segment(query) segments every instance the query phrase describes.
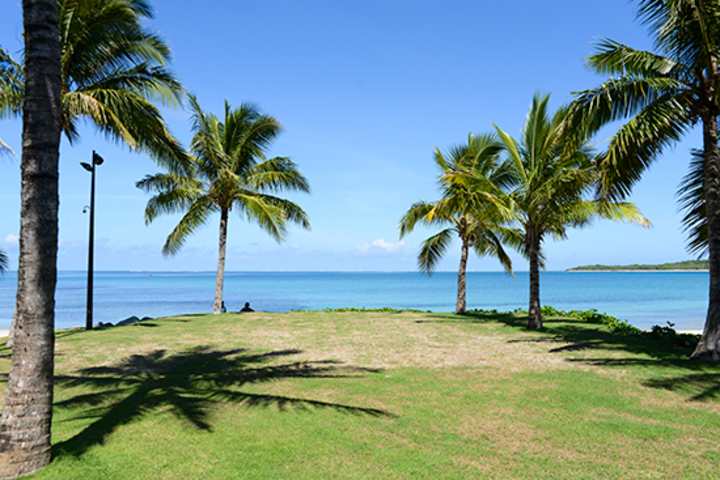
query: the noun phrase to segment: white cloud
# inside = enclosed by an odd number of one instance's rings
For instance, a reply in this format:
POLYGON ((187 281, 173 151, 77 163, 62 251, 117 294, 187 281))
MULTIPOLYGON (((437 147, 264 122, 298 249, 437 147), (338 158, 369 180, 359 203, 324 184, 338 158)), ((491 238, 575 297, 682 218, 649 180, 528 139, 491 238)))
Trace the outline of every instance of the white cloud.
POLYGON ((368 253, 374 251, 378 251, 390 253, 400 251, 405 245, 405 241, 401 240, 397 242, 390 242, 385 240, 381 238, 365 244, 361 245, 359 249, 362 253, 368 253))
POLYGON ((18 243, 19 237, 18 235, 14 234, 7 234, 4 238, 4 243, 12 245, 16 245, 18 243))

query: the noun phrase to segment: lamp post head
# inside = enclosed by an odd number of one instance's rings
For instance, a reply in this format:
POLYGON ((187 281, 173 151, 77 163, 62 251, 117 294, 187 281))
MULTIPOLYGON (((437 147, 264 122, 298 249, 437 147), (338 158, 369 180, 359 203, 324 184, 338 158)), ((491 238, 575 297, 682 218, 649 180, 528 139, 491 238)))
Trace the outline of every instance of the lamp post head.
POLYGON ((93 165, 89 165, 91 164, 84 162, 82 162, 80 163, 83 168, 88 171, 91 172, 93 171, 93 165))
POLYGON ((104 158, 94 151, 93 152, 92 161, 94 165, 100 165, 104 163, 104 158))

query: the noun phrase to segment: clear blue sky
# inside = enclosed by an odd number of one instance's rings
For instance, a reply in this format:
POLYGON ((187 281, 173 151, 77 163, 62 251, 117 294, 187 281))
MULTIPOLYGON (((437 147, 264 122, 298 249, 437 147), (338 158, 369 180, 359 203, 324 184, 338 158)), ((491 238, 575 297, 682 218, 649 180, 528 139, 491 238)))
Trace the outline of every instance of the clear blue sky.
MULTIPOLYGON (((554 106, 569 100, 571 91, 594 86, 600 80, 583 65, 595 42, 606 36, 645 48, 651 46, 643 28, 635 21, 633 4, 627 0, 513 0, 495 1, 367 0, 187 1, 155 0, 156 17, 150 26, 167 40, 174 53, 173 70, 206 109, 220 112, 224 98, 231 102, 252 101, 281 121, 285 130, 271 153, 293 157, 313 184, 312 196, 296 196, 312 217, 313 231, 292 230, 286 243, 278 246, 255 226, 231 218, 228 258, 228 270, 414 270, 417 245, 429 231, 420 231, 398 244, 397 223, 406 208, 416 200, 437 198, 432 150, 462 141, 468 133, 489 130, 493 123, 518 134, 534 91, 552 93, 554 106)), ((88 201, 89 177, 78 164, 95 148, 107 159, 98 176, 97 268, 120 270, 214 270, 216 254, 217 223, 215 219, 193 237, 177 257, 163 258, 159 248, 177 218, 164 218, 147 228, 142 221, 146 195, 134 188, 134 181, 157 169, 147 155, 132 153, 107 141, 87 126, 78 145, 61 145, 60 269, 84 269, 87 227, 82 208, 88 201)), ((687 168, 690 149, 700 141, 695 133, 659 160, 634 191, 633 199, 654 223, 653 229, 599 222, 584 231, 572 231, 567 241, 547 244, 548 269, 561 269, 580 263, 659 262, 687 258, 675 198, 676 186, 687 168)), ((19 203, 19 158, 1 158, 0 244, 16 259, 19 203)), ((5 0, 0 8, 0 45, 16 54, 22 46, 21 0, 5 0)), ((166 117, 174 133, 185 143, 189 140, 188 113, 173 109, 166 117)), ((0 136, 20 151, 20 121, 0 119, 0 136)), ((472 270, 498 270, 495 260, 472 258, 472 270)), ((442 270, 455 270, 458 259, 454 249, 441 265, 442 270)), ((515 255, 517 270, 527 270, 525 262, 515 255)))

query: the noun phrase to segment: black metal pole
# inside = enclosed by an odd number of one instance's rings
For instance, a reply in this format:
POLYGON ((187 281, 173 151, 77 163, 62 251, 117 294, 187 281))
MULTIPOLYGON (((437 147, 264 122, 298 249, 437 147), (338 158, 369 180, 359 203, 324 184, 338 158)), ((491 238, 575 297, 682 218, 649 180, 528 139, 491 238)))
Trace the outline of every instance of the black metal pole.
MULTIPOLYGON (((94 258, 94 225, 95 203, 95 179, 96 165, 93 160, 91 172, 91 192, 89 218, 89 234, 88 257, 87 290, 86 317, 86 330, 91 330, 93 327, 93 302, 94 258)), ((92 156, 95 157, 95 151, 92 156)))

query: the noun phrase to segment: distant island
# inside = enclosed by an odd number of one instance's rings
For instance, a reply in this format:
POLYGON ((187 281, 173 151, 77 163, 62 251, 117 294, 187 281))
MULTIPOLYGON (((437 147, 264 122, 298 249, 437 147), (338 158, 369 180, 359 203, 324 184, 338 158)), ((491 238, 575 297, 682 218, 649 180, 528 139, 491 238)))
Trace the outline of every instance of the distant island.
POLYGON ((640 264, 618 265, 605 265, 599 264, 578 266, 568 269, 568 271, 681 271, 708 270, 709 264, 707 260, 688 260, 684 261, 656 264, 640 264))

